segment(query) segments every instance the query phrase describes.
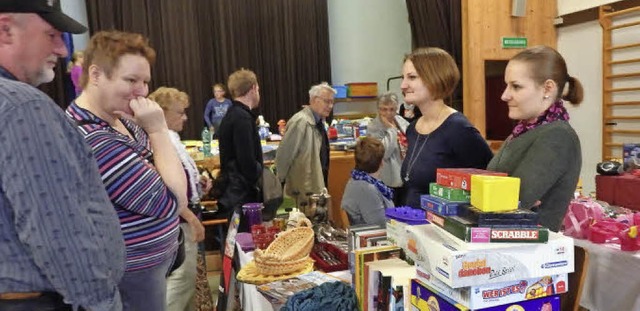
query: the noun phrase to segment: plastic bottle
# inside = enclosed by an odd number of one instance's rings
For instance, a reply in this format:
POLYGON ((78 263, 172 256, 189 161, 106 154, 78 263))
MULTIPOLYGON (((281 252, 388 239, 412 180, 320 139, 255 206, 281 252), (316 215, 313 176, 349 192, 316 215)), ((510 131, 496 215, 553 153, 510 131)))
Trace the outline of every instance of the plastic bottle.
POLYGON ((207 127, 204 127, 204 128, 201 134, 202 138, 203 148, 203 153, 205 157, 209 157, 212 156, 211 149, 211 134, 207 127))

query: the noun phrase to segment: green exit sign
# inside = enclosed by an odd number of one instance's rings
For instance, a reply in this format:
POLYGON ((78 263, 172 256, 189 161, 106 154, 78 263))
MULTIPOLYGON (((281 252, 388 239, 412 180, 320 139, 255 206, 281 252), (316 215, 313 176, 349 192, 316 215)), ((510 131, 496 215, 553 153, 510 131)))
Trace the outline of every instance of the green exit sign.
POLYGON ((527 38, 525 37, 502 37, 502 48, 526 48, 527 46, 527 38))

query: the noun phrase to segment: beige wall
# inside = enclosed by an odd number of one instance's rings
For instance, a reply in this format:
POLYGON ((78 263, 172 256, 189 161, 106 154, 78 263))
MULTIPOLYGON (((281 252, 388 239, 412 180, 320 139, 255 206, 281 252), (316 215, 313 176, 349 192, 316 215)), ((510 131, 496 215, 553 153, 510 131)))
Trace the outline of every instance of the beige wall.
POLYGON ((557 6, 558 8, 558 14, 559 16, 587 9, 610 3, 621 1, 622 0, 558 0, 557 6))

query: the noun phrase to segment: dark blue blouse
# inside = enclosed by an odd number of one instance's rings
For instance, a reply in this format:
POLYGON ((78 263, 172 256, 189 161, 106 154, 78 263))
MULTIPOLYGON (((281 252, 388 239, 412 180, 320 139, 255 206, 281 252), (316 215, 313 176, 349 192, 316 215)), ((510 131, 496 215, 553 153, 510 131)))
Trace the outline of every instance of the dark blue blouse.
POLYGON ((415 128, 415 120, 407 129, 408 150, 401 168, 401 174, 406 190, 403 204, 416 208, 420 208, 420 195, 428 193, 429 183, 436 181, 436 168, 474 168, 485 169, 493 155, 487 143, 477 130, 462 113, 457 112, 452 114, 436 129, 428 135, 420 135, 415 128), (407 181, 407 172, 409 177, 407 181))

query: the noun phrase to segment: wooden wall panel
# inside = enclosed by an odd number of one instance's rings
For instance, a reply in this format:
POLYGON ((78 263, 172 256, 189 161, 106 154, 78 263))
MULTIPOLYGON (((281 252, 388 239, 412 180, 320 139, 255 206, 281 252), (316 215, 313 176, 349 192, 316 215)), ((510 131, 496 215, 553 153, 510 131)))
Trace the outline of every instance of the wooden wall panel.
POLYGON ((557 10, 556 0, 526 0, 526 17, 511 17, 511 0, 462 0, 463 62, 463 75, 464 113, 484 136, 486 131, 485 96, 485 60, 508 60, 521 50, 519 49, 501 49, 501 37, 527 37, 529 46, 540 45, 547 45, 555 48, 557 44, 556 30, 553 23, 557 10))

